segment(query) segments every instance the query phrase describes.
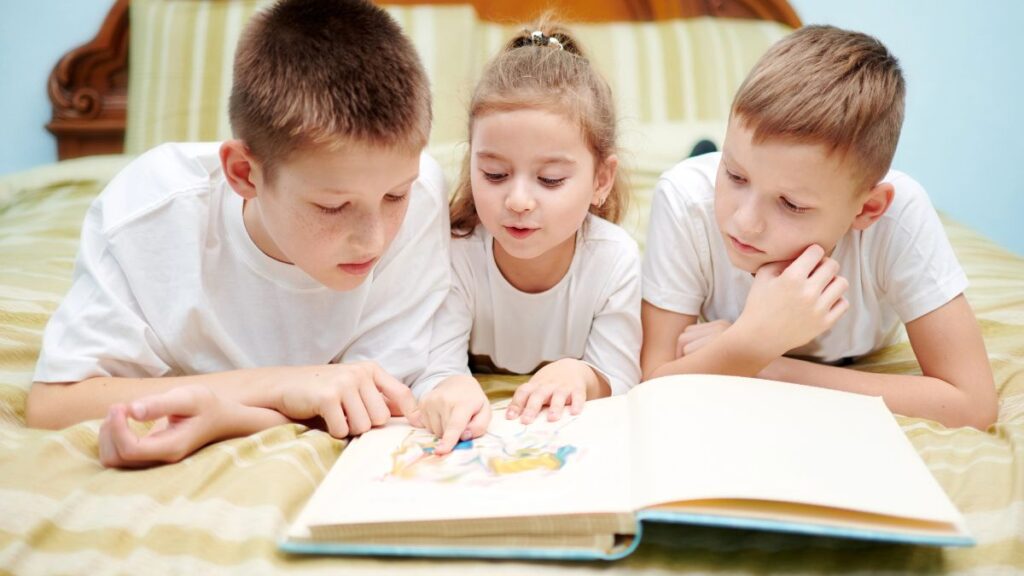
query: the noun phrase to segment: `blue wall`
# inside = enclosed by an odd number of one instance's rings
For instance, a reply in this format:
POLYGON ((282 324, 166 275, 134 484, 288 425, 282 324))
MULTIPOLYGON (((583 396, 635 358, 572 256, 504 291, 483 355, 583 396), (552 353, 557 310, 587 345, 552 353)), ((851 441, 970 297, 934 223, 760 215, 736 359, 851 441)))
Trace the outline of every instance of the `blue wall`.
POLYGON ((58 59, 66 52, 93 39, 114 0, 0 0, 0 112, 0 174, 56 161, 56 140, 43 126, 51 120, 51 107, 46 91, 47 79, 58 59))
POLYGON ((824 23, 864 31, 881 39, 900 60, 909 86, 904 128, 893 166, 917 178, 928 191, 935 205, 952 217, 975 228, 1018 253, 1024 255, 1024 62, 1024 3, 1017 0, 989 0, 982 2, 915 0, 790 0, 805 24, 824 23))
MULTIPOLYGON (((936 3, 930 0, 790 0, 805 23, 827 23, 868 32, 886 43, 902 62, 908 82, 907 115, 895 165, 924 183, 937 207, 1020 254, 1024 254, 1024 72, 1024 30, 1024 3, 1017 0, 989 0, 983 4, 961 1, 936 3)), ((0 109, 3 113, 0 141, 0 174, 56 160, 55 139, 43 127, 51 115, 45 88, 47 76, 60 55, 92 38, 113 0, 0 0, 0 109)))

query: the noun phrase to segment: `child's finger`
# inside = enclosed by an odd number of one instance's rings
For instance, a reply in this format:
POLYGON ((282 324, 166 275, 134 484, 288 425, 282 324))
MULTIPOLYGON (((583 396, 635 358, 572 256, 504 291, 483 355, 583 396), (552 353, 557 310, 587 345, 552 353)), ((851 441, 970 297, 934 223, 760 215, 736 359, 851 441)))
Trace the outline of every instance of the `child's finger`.
POLYGON ((472 414, 472 410, 464 405, 460 405, 453 408, 448 420, 444 425, 444 430, 435 450, 435 454, 442 455, 449 453, 460 439, 467 427, 472 414))
POLYGON ((374 384, 387 399, 390 400, 389 407, 396 407, 401 415, 406 416, 415 410, 417 406, 416 400, 408 386, 389 374, 377 365, 373 363, 373 376, 374 384))
POLYGON ((831 328, 840 317, 847 312, 850 307, 849 301, 844 296, 836 302, 826 315, 825 321, 831 328))
POLYGON ((320 415, 324 420, 327 426, 329 434, 334 437, 340 439, 346 438, 349 434, 349 427, 343 410, 340 404, 331 402, 324 405, 320 406, 320 415))
POLYGON ((196 411, 196 400, 193 392, 185 388, 175 388, 165 392, 144 397, 131 402, 128 408, 128 415, 132 418, 139 421, 148 421, 167 416, 174 416, 193 415, 196 411))
POLYGON ((492 410, 489 402, 484 400, 480 409, 473 416, 470 420, 465 431, 469 433, 469 437, 464 433, 461 439, 466 440, 473 438, 477 438, 483 435, 486 431, 490 422, 492 414, 492 410))
POLYGON ((341 398, 341 404, 345 414, 348 424, 350 435, 359 435, 369 430, 371 426, 370 418, 368 414, 361 395, 357 389, 347 388, 342 391, 341 398))
POLYGON ((422 409, 418 409, 409 414, 407 417, 409 424, 415 427, 420 428, 425 428, 425 424, 423 416, 422 409))
POLYGON ((571 394, 570 413, 573 415, 578 415, 582 412, 584 404, 586 400, 586 393, 584 389, 578 388, 573 390, 571 394))
POLYGON ((443 435, 442 416, 435 410, 431 410, 424 413, 427 417, 427 425, 430 433, 439 438, 443 435))
POLYGON ((559 389, 553 392, 549 403, 548 420, 551 421, 556 421, 560 419, 569 395, 566 391, 559 389))
POLYGON ((827 309, 831 309, 846 292, 849 286, 849 282, 845 277, 839 276, 835 276, 822 292, 820 302, 822 302, 827 309))
POLYGON ((816 244, 812 244, 805 249, 803 253, 799 256, 785 269, 785 273, 801 279, 809 278, 811 274, 817 267, 824 256, 825 252, 823 248, 816 244))
POLYGON ((696 339, 685 346, 683 351, 683 355, 689 355, 694 353, 705 346, 716 338, 717 334, 710 334, 703 337, 696 339))
POLYGON ((533 393, 537 386, 535 382, 531 380, 519 386, 516 390, 511 401, 506 410, 506 419, 515 419, 521 414, 527 402, 533 393))
POLYGON ((536 417, 544 406, 549 400, 553 391, 550 386, 545 385, 540 387, 531 395, 523 409, 520 421, 524 424, 530 424, 536 417))
POLYGON ((831 258, 825 257, 818 265, 811 274, 809 280, 816 289, 823 291, 828 284, 837 276, 840 266, 838 262, 831 258))
POLYGON ((359 385, 359 394, 366 411, 368 415, 371 426, 380 426, 387 423, 390 418, 390 411, 381 392, 370 382, 365 381, 359 385))

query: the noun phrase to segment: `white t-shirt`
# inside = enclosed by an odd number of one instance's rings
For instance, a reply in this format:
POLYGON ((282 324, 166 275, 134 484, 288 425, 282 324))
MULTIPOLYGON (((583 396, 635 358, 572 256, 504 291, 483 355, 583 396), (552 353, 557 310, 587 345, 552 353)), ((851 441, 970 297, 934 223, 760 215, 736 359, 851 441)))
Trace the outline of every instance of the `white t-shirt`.
POLYGON ((568 272, 555 286, 541 293, 524 293, 510 284, 496 266, 493 251, 493 236, 480 224, 471 236, 451 240, 452 290, 436 316, 428 373, 413 390, 421 397, 448 376, 470 373, 470 365, 475 371, 529 374, 550 362, 565 358, 581 359, 604 375, 613 394, 625 393, 640 380, 639 355, 642 337, 640 319, 640 257, 636 242, 620 227, 590 214, 576 237, 575 253, 568 272))
POLYGON ((71 289, 47 325, 34 379, 41 382, 75 382, 95 376, 150 377, 211 373, 243 368, 372 360, 411 386, 427 364, 431 319, 449 290, 447 199, 442 170, 424 154, 405 219, 391 246, 364 282, 353 291, 330 291, 297 267, 269 258, 251 241, 242 221, 243 200, 227 185, 218 160, 219 143, 163 145, 145 153, 116 176, 90 207, 85 219, 71 289))
MULTIPOLYGON (((865 231, 851 230, 839 240, 831 257, 840 264, 840 272, 851 284, 845 296, 851 307, 830 330, 789 354, 833 363, 860 356, 894 342, 901 326, 947 303, 965 290, 968 281, 952 250, 941 223, 923 188, 908 175, 891 170, 883 180, 895 186, 894 201, 882 217, 865 231)), ((652 305, 677 313, 703 317, 709 321, 721 319, 734 322, 742 312, 754 278, 731 264, 714 215, 714 190, 721 154, 715 153, 686 160, 661 175, 653 198, 643 269, 643 298, 652 305)))

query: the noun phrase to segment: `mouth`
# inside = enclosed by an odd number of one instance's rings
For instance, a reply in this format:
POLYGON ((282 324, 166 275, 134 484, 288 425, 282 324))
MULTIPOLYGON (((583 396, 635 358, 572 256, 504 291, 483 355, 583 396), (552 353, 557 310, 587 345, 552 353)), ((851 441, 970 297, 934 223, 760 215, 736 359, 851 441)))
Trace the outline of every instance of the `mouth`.
POLYGON ((378 259, 375 257, 368 260, 360 262, 338 264, 338 268, 351 275, 358 276, 363 276, 370 272, 378 259))
POLYGON ((534 228, 511 226, 504 226, 505 231, 514 238, 519 239, 524 239, 528 237, 538 230, 538 228, 534 228))
POLYGON ((727 235, 734 249, 743 254, 764 254, 765 252, 752 245, 747 244, 730 235, 727 235))

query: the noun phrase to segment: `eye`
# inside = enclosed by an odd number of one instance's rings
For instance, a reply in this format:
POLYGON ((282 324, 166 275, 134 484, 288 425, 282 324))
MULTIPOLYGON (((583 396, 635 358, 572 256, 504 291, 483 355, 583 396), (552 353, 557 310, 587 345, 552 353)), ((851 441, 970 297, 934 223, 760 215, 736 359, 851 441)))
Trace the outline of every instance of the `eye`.
POLYGON ((408 192, 398 194, 388 194, 384 196, 385 202, 396 203, 400 203, 404 201, 408 198, 408 192))
POLYGON ((807 211, 807 208, 799 206, 791 202, 784 197, 780 197, 780 201, 785 209, 791 212, 799 214, 807 211))
POLYGON ((318 204, 314 204, 319 211, 325 214, 331 215, 332 214, 338 214, 350 204, 347 202, 343 204, 335 207, 331 207, 323 206, 318 204))
POLYGON ((560 186, 565 182, 567 178, 552 178, 538 177, 538 181, 543 185, 550 188, 554 188, 560 186))
POLYGON ((727 170, 727 173, 729 180, 737 184, 743 184, 747 183, 747 179, 727 170))
POLYGON ((490 182, 499 182, 503 180, 507 177, 507 173, 491 173, 484 171, 482 171, 486 180, 490 182))

